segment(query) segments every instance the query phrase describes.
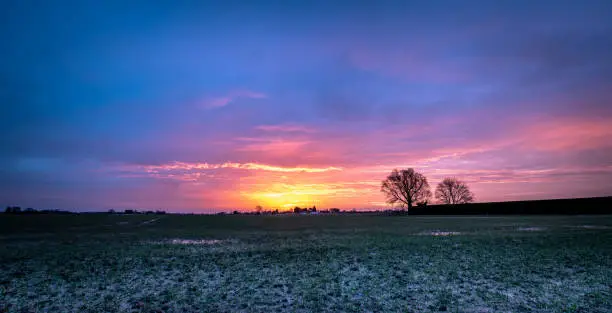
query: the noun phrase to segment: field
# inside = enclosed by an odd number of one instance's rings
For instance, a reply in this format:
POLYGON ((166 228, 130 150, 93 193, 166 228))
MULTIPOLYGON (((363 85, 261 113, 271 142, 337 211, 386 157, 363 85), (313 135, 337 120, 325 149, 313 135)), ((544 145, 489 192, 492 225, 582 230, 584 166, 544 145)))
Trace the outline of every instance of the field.
POLYGON ((112 215, 101 214, 16 216, 0 214, 0 312, 398 312, 612 312, 612 216, 379 216, 357 215, 320 216, 290 216, 112 215))

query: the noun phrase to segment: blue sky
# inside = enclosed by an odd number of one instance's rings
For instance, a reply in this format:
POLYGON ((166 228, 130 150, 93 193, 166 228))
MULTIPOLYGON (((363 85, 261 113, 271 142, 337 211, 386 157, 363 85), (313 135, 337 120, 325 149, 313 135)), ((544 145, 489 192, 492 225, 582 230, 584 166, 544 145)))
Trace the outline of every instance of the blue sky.
POLYGON ((250 2, 158 1, 6 1, 1 4, 0 39, 5 43, 0 55, 0 204, 64 209, 161 208, 178 211, 199 211, 261 205, 272 207, 313 204, 356 208, 385 207, 379 189, 380 181, 392 168, 412 166, 428 175, 432 187, 445 176, 456 176, 470 182, 478 201, 492 201, 609 195, 612 191, 612 57, 612 4, 608 1, 446 1, 333 2, 263 1, 250 2))

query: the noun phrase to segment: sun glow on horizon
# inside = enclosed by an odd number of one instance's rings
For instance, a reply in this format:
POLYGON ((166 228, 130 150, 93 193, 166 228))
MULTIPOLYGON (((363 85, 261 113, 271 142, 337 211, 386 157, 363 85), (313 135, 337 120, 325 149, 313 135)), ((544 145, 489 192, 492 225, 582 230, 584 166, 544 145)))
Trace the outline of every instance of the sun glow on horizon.
POLYGON ((353 194, 357 191, 352 188, 334 188, 326 184, 298 184, 276 183, 258 190, 242 192, 242 194, 247 200, 269 208, 279 208, 290 209, 296 206, 305 207, 310 207, 319 205, 323 203, 333 202, 333 198, 343 194, 353 194))

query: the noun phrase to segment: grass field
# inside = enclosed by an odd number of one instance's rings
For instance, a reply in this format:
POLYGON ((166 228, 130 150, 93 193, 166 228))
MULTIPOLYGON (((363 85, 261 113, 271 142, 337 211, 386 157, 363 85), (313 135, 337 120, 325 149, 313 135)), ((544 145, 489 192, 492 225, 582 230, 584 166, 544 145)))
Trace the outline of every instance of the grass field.
POLYGON ((85 214, 81 215, 36 215, 30 216, 0 215, 0 312, 381 312, 612 312, 612 216, 467 216, 463 217, 342 215, 336 216, 258 216, 126 215, 85 214))

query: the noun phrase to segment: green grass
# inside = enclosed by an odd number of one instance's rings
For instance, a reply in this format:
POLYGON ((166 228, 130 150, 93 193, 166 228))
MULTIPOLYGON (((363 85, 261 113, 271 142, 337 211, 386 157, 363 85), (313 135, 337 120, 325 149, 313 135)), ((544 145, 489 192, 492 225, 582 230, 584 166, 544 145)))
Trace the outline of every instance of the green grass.
POLYGON ((375 312, 612 312, 612 216, 510 216, 488 217, 374 216, 351 215, 331 216, 299 216, 97 215, 72 215, 0 216, 0 312, 375 312), (172 239, 221 240, 211 244, 175 244, 172 239), (454 232, 459 234, 447 236, 433 236, 431 232, 454 232))

